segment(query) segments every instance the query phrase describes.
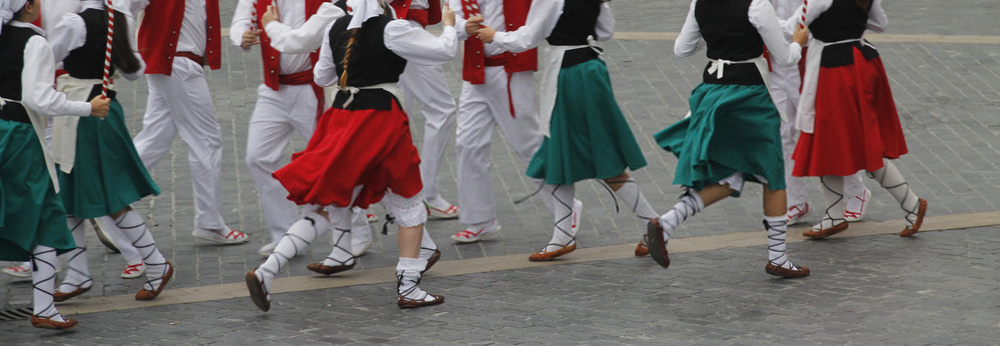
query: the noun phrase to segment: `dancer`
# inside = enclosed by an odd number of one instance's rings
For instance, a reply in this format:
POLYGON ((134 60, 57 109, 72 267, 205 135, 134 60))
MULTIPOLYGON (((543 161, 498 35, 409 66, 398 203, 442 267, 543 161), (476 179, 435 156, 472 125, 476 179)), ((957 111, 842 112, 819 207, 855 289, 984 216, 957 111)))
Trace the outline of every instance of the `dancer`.
MULTIPOLYGON (((801 80, 800 68, 804 66, 804 59, 798 65, 784 66, 777 64, 769 64, 771 84, 770 91, 778 109, 786 115, 787 120, 781 124, 781 132, 784 166, 790 168, 785 170, 785 174, 788 210, 787 215, 787 222, 789 226, 793 225, 801 221, 810 211, 806 179, 791 175, 794 162, 791 158, 795 148, 797 132, 795 126, 801 80)), ((862 220, 865 216, 871 192, 864 185, 861 172, 845 177, 845 192, 852 197, 847 200, 844 216, 850 223, 862 220)), ((794 12, 802 4, 802 0, 770 0, 779 18, 790 18, 795 22, 799 19, 794 12)), ((766 56, 771 62, 776 58, 772 56, 766 56)))
POLYGON ((293 1, 239 0, 230 28, 230 38, 233 44, 248 52, 252 46, 260 44, 262 54, 264 83, 257 88, 258 96, 248 130, 246 152, 246 163, 256 184, 264 216, 267 221, 272 241, 259 249, 258 254, 268 257, 288 228, 296 221, 298 212, 295 204, 285 198, 287 191, 270 175, 280 167, 280 161, 292 135, 297 133, 308 141, 314 130, 317 117, 321 114, 324 104, 324 90, 313 82, 312 69, 318 57, 319 41, 312 51, 296 54, 284 54, 270 45, 275 41, 260 29, 264 26, 261 18, 265 15, 269 6, 276 7, 277 12, 283 14, 282 23, 293 29, 302 27, 314 17, 322 17, 312 21, 311 29, 318 31, 324 29, 325 25, 342 16, 343 11, 327 1, 321 0, 293 1))
POLYGON ((288 198, 305 207, 302 219, 293 224, 266 262, 245 275, 252 300, 264 312, 270 308, 269 292, 274 278, 288 260, 332 227, 335 239, 333 259, 339 263, 330 273, 351 269, 356 262, 347 247, 351 238, 350 222, 352 206, 364 207, 384 199, 384 204, 394 216, 400 227, 399 234, 400 259, 397 268, 398 307, 409 308, 440 304, 445 298, 425 292, 418 287, 422 274, 431 264, 418 258, 427 215, 420 194, 422 187, 419 172, 419 157, 411 139, 406 113, 400 108, 397 81, 409 60, 427 65, 442 64, 453 58, 456 50, 454 15, 449 9, 443 15, 444 31, 438 38, 419 28, 414 28, 405 20, 394 20, 385 16, 379 0, 351 0, 347 3, 354 14, 337 20, 327 32, 314 73, 317 84, 325 86, 339 83, 339 88, 331 108, 320 118, 316 131, 305 150, 293 156, 292 162, 273 174, 290 193, 288 198))
POLYGON ((650 254, 663 268, 670 265, 666 244, 675 229, 684 221, 708 206, 731 195, 738 198, 746 180, 764 185, 763 198, 764 224, 769 242, 766 273, 784 277, 801 277, 810 275, 809 268, 794 266, 785 255, 786 223, 785 186, 779 130, 781 117, 768 91, 766 62, 762 55, 765 43, 775 57, 772 63, 788 66, 797 62, 809 34, 803 29, 796 30, 791 44, 786 42, 774 10, 768 0, 693 0, 685 22, 673 49, 678 57, 690 56, 700 49, 704 38, 710 60, 703 75, 703 82, 695 88, 689 100, 691 115, 654 135, 660 146, 679 157, 674 182, 685 187, 685 192, 673 208, 647 225, 650 254))
MULTIPOLYGON (((459 217, 460 209, 442 197, 438 189, 437 181, 439 169, 454 126, 456 107, 454 99, 451 94, 441 66, 429 66, 409 63, 400 78, 399 86, 406 98, 405 103, 411 111, 415 108, 412 101, 416 100, 421 104, 420 108, 425 120, 420 168, 424 189, 422 193, 430 217, 438 219, 451 219, 459 217)), ((441 5, 439 0, 391 0, 387 1, 394 11, 397 19, 406 19, 414 27, 424 28, 440 22, 441 5)))
POLYGON ((519 53, 538 46, 545 39, 550 46, 543 55, 546 65, 542 81, 542 116, 543 132, 548 132, 528 166, 527 175, 545 181, 542 192, 554 197, 553 209, 554 225, 553 237, 543 250, 529 256, 530 261, 547 261, 571 252, 576 248, 575 230, 570 226, 578 222, 573 216, 575 181, 595 178, 604 180, 633 213, 645 222, 659 216, 649 204, 636 183, 624 169, 635 170, 645 166, 646 162, 636 141, 615 100, 605 63, 599 57, 603 50, 595 46, 593 40, 604 41, 610 39, 614 31, 615 21, 606 2, 602 0, 588 0, 574 1, 555 0, 532 2, 525 25, 514 31, 498 32, 485 24, 477 31, 479 40, 513 53, 519 53))
MULTIPOLYGON (((866 28, 880 33, 887 27, 887 19, 879 0, 810 0, 805 10, 804 22, 812 28, 802 95, 798 111, 797 128, 802 131, 794 154, 795 164, 793 176, 820 176, 827 205, 822 222, 802 234, 811 238, 823 238, 847 230, 848 224, 843 216, 845 208, 844 177, 863 169, 894 197, 906 214, 905 218, 908 224, 899 236, 911 236, 919 231, 927 208, 927 201, 916 196, 891 160, 895 160, 908 152, 889 84, 878 51, 862 38, 866 28)), ((796 24, 790 20, 786 25, 786 31, 796 24)))
POLYGON ((17 261, 30 260, 32 264, 33 312, 31 323, 34 327, 60 330, 75 327, 78 321, 61 316, 51 300, 55 284, 55 267, 58 253, 66 253, 76 248, 76 244, 66 225, 66 212, 58 195, 58 183, 55 172, 42 139, 46 117, 61 115, 106 117, 109 109, 109 100, 95 97, 88 102, 68 101, 65 94, 55 91, 52 80, 55 70, 52 51, 40 28, 31 24, 39 18, 40 0, 0 0, 0 51, 5 53, 0 55, 0 162, 0 211, 0 260, 17 261))
POLYGON ((138 36, 139 51, 147 65, 145 70, 149 85, 149 95, 142 129, 134 140, 135 146, 147 169, 151 170, 169 151, 174 137, 179 136, 187 145, 195 198, 195 215, 193 237, 222 244, 241 244, 250 240, 246 234, 232 229, 225 224, 220 211, 219 184, 222 155, 221 130, 215 116, 204 68, 206 64, 213 70, 221 67, 221 45, 219 7, 218 0, 154 1, 137 0, 148 15, 144 17, 138 36))
MULTIPOLYGON (((498 126, 518 156, 528 163, 543 141, 539 122, 535 91, 534 72, 537 68, 537 48, 514 54, 495 44, 486 44, 474 36, 482 24, 500 31, 515 30, 524 25, 531 0, 464 0, 449 3, 456 14, 456 26, 465 30, 458 30, 458 39, 465 40, 462 89, 459 99, 459 112, 456 138, 459 202, 462 212, 459 219, 467 228, 451 236, 457 242, 475 242, 499 232, 501 225, 497 220, 489 157, 494 125, 498 126)), ((551 195, 542 193, 544 203, 551 212, 554 204, 551 195)), ((534 181, 541 186, 543 181, 534 181)))
MULTIPOLYGON (((137 300, 150 300, 156 298, 171 279, 174 268, 160 253, 141 215, 129 205, 143 197, 160 194, 160 190, 150 177, 132 143, 132 139, 124 121, 124 111, 116 99, 114 90, 108 90, 111 111, 106 119, 56 117, 53 122, 53 156, 58 168, 62 200, 68 214, 67 221, 78 247, 70 253, 68 272, 61 285, 54 295, 55 302, 60 302, 79 296, 90 290, 93 284, 88 265, 84 219, 101 219, 101 227, 124 234, 141 255, 147 280, 144 286, 135 296, 137 300)), ((51 32, 52 50, 55 61, 61 61, 67 74, 57 78, 57 89, 73 100, 83 100, 101 94, 108 37, 108 10, 104 1, 82 1, 81 13, 66 14, 51 32)), ((112 41, 110 76, 119 70, 129 80, 139 79, 143 65, 130 42, 129 15, 115 10, 115 34, 112 41)))

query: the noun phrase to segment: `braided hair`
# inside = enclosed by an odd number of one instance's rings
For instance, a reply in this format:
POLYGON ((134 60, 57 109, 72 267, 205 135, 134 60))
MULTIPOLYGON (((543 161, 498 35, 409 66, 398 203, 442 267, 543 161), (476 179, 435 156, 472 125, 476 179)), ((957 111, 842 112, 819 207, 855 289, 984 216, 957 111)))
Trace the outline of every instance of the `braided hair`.
POLYGON ((355 28, 350 30, 350 37, 347 43, 344 57, 342 61, 343 71, 339 79, 340 83, 339 82, 340 89, 346 91, 348 84, 348 74, 349 60, 353 50, 357 45, 357 41, 359 36, 361 32, 361 28, 355 28))

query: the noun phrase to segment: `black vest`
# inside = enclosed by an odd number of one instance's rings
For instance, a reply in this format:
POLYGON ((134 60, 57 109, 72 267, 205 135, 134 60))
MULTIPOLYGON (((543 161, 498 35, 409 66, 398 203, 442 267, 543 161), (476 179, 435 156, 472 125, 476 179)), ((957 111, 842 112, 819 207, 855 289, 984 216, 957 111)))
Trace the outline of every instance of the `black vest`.
MULTIPOLYGON (((64 62, 64 68, 71 77, 82 79, 102 79, 106 54, 107 36, 107 18, 105 10, 95 9, 88 9, 78 14, 84 21, 86 32, 86 40, 82 46, 70 51, 64 62)), ((112 65, 108 75, 113 75, 116 69, 112 65)))
MULTIPOLYGON (((563 11, 550 35, 546 40, 552 46, 561 46, 588 45, 587 37, 592 36, 596 39, 597 35, 595 27, 601 10, 602 0, 567 0, 564 4, 563 11)), ((589 47, 565 51, 561 67, 565 68, 597 58, 599 54, 589 47)))
MULTIPOLYGON (((699 0, 695 7, 695 18, 699 26, 701 33, 707 44, 707 57, 711 59, 721 59, 733 61, 742 61, 759 57, 763 55, 764 42, 757 30, 749 20, 748 13, 752 0, 699 0)), ((703 75, 703 82, 709 84, 744 85, 754 85, 765 84, 755 64, 748 63, 727 65, 724 70, 724 76, 720 79, 714 74, 708 73, 708 64, 703 75)))
MULTIPOLYGON (((0 58, 0 97, 11 100, 22 100, 22 73, 24 65, 24 53, 27 42, 32 36, 39 35, 34 29, 4 25, 0 34, 0 58)), ((0 111, 0 119, 15 121, 25 123, 31 123, 23 104, 8 101, 0 111)))
MULTIPOLYGON (((347 81, 348 86, 357 87, 371 86, 386 83, 397 83, 406 66, 406 60, 385 47, 384 38, 384 28, 393 19, 385 16, 377 16, 369 19, 363 23, 358 37, 348 62, 347 81)), ((337 20, 332 27, 329 34, 330 47, 338 76, 343 75, 344 69, 343 59, 346 53, 346 47, 350 39, 351 33, 346 29, 353 16, 348 15, 337 20)), ((387 91, 379 89, 365 89, 357 93, 347 109, 371 109, 390 110, 394 97, 387 91)), ((333 103, 333 108, 343 108, 343 104, 349 96, 348 92, 338 91, 333 103)))
MULTIPOLYGON (((831 7, 810 24, 809 29, 815 39, 828 43, 861 38, 867 27, 868 12, 859 6, 855 0, 834 0, 831 7)), ((863 44, 859 42, 848 42, 824 47, 820 63, 821 67, 836 67, 849 65, 854 63, 854 48, 859 49, 867 61, 879 56, 878 52, 870 45, 863 44)))

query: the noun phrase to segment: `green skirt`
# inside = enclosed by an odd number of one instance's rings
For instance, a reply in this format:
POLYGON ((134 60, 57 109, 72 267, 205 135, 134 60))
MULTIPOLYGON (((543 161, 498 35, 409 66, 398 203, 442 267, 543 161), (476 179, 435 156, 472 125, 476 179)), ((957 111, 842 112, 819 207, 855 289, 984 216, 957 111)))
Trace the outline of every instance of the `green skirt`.
POLYGON ((0 181, 0 260, 13 261, 26 261, 30 259, 31 251, 39 245, 55 248, 59 254, 74 250, 77 246, 67 225, 66 215, 62 202, 57 195, 45 164, 44 153, 32 125, 0 119, 0 181))
POLYGON ((570 184, 587 179, 605 179, 617 176, 626 169, 637 170, 647 164, 629 126, 615 100, 606 66, 603 60, 596 59, 559 70, 558 91, 550 123, 550 137, 545 138, 529 163, 526 174, 531 177, 542 179, 549 184, 570 184))
POLYGON ((104 120, 93 117, 85 117, 80 119, 77 130, 75 162, 72 172, 68 174, 59 171, 62 200, 68 214, 80 218, 94 218, 113 214, 146 196, 159 194, 160 190, 148 173, 134 146, 133 141, 125 124, 122 106, 112 98, 110 112, 104 120))
MULTIPOLYGON (((715 184, 739 171, 747 181, 763 183, 757 176, 765 178, 769 190, 785 190, 784 169, 780 133, 780 116, 765 86, 700 84, 693 92, 689 100, 692 115, 655 134, 654 138, 662 148, 674 154, 678 159, 674 183, 700 190, 706 186, 715 184)), ((733 196, 740 195, 738 190, 733 196)))

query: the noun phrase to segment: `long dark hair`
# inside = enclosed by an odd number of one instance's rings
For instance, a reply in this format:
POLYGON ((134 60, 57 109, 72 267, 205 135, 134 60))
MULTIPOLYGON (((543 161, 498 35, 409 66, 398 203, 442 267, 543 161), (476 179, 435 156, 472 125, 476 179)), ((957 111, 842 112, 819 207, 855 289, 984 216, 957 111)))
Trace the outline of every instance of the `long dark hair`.
MULTIPOLYGON (((135 56, 131 45, 128 36, 130 32, 127 20, 124 14, 116 10, 114 18, 114 23, 115 29, 113 35, 111 61, 114 66, 126 73, 133 73, 139 70, 141 64, 135 56)), ((103 22, 107 22, 108 18, 107 11, 104 11, 102 16, 103 22)))
POLYGON ((862 8, 865 12, 869 11, 873 1, 871 0, 855 0, 857 5, 862 8))

